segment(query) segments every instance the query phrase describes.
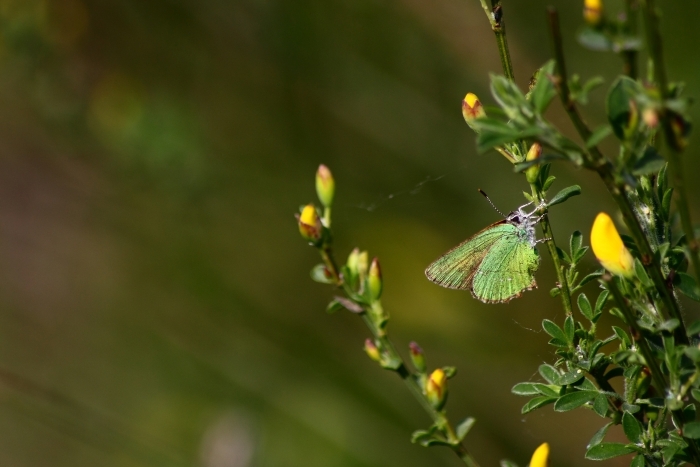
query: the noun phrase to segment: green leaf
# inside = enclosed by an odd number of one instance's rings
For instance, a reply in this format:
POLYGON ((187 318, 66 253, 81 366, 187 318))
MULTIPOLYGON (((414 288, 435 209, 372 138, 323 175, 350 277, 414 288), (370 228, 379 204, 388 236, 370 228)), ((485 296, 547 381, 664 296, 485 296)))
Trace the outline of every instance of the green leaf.
POLYGON ((556 95, 556 91, 552 79, 554 72, 555 61, 550 60, 538 70, 537 80, 531 93, 530 98, 535 110, 538 114, 542 114, 556 95))
POLYGON ((596 445, 600 444, 604 438, 608 430, 613 424, 613 421, 604 426, 599 429, 594 435, 589 442, 587 446, 587 450, 596 445))
POLYGON ((516 395, 525 396, 536 395, 540 393, 535 386, 536 383, 523 382, 524 383, 519 383, 512 387, 511 392, 516 395))
POLYGON ((607 125, 603 125, 595 130, 588 139, 585 144, 586 148, 589 149, 593 147, 598 145, 602 140, 609 136, 612 132, 611 126, 607 125))
POLYGON ((629 412, 625 412, 622 417, 622 424, 623 430, 628 439, 633 443, 638 443, 641 441, 642 431, 642 427, 638 420, 629 412))
POLYGON ((662 199, 662 209, 664 216, 666 220, 670 219, 671 209, 672 198, 674 190, 673 188, 668 188, 664 193, 662 199))
POLYGON ((611 40, 602 32, 589 26, 586 26, 580 30, 577 36, 578 42, 584 47, 596 51, 608 51, 612 50, 613 44, 611 40))
POLYGON ((562 203, 571 197, 581 194, 581 190, 580 186, 576 185, 572 185, 562 190, 555 195, 548 203, 548 207, 554 206, 554 205, 562 203))
POLYGON ((700 321, 696 320, 688 326, 687 330, 687 334, 688 336, 692 336, 698 334, 700 334, 700 321))
POLYGON ((585 458, 591 460, 604 460, 632 453, 635 450, 622 443, 599 443, 588 449, 585 455, 585 458))
POLYGON ((556 297, 561 294, 561 289, 557 287, 551 288, 549 293, 552 298, 556 297))
POLYGON ((570 385, 575 383, 585 376, 582 371, 577 369, 570 372, 564 374, 560 376, 559 381, 559 385, 570 385))
POLYGON ((472 417, 468 417, 458 424, 455 429, 458 440, 463 440, 466 436, 476 421, 476 419, 472 417))
POLYGON ((673 281, 674 286, 685 295, 693 300, 700 301, 700 290, 694 278, 690 275, 683 272, 677 271, 673 281))
POLYGON ((310 275, 313 280, 320 283, 327 284, 333 284, 334 282, 332 277, 328 273, 325 264, 318 264, 312 268, 310 275))
POLYGON ((627 348, 631 347, 631 341, 626 332, 621 328, 617 326, 612 326, 613 332, 617 335, 621 342, 623 342, 627 348))
POLYGON ((341 303, 336 299, 333 299, 328 305, 326 309, 327 313, 333 313, 340 310, 344 308, 343 304, 341 303))
POLYGON ((654 288, 654 284, 647 274, 644 267, 638 258, 634 258, 634 267, 637 277, 645 288, 650 289, 654 288))
POLYGON ((567 316, 564 323, 564 331, 566 335, 567 341, 568 342, 572 344, 573 344, 575 331, 575 326, 574 321, 572 316, 567 316))
POLYGON ((554 402, 558 399, 557 398, 551 397, 542 396, 538 397, 532 399, 522 407, 521 412, 522 414, 526 414, 536 409, 554 402))
POLYGON ((588 320, 592 321, 594 316, 592 308, 590 302, 585 294, 581 292, 577 299, 577 304, 579 309, 583 316, 585 316, 588 320))
POLYGON ((683 427, 683 436, 687 438, 694 439, 700 439, 700 422, 692 422, 686 423, 683 427))
POLYGON ((542 186, 543 191, 546 192, 551 186, 555 180, 557 178, 554 176, 548 176, 544 182, 542 186))
POLYGON ((442 368, 444 373, 445 373, 446 378, 449 379, 453 377, 457 374, 457 368, 453 366, 446 366, 442 368))
POLYGON ((553 322, 545 318, 542 323, 543 330, 552 337, 561 341, 565 343, 569 342, 566 335, 562 329, 557 325, 553 322))
POLYGON ((696 401, 700 401, 700 389, 693 388, 692 390, 691 388, 691 393, 693 397, 696 401))
POLYGON ((599 270, 589 274, 582 278, 577 287, 582 287, 588 283, 600 277, 604 274, 603 270, 599 270))
POLYGON ((557 369, 550 365, 546 364, 542 364, 538 369, 540 374, 548 383, 558 385, 561 375, 557 369))
POLYGON ((564 412, 572 410, 581 406, 594 399, 599 393, 596 391, 577 391, 561 396, 554 405, 554 410, 558 412, 564 412))
POLYGON ((608 406, 607 398, 604 394, 600 394, 594 399, 593 409, 598 415, 604 418, 607 414, 608 406))
POLYGON ((645 148, 643 155, 634 164, 632 168, 632 173, 635 175, 650 175, 659 172, 665 165, 665 160, 656 150, 653 146, 649 145, 645 148))
POLYGON ((572 233, 570 240, 570 251, 572 258, 575 257, 576 253, 581 249, 582 243, 582 233, 577 230, 572 233))
POLYGON ((630 467, 645 467, 645 459, 643 455, 641 454, 637 454, 639 455, 635 456, 631 464, 630 463, 630 467))
POLYGON ((500 467, 518 467, 518 465, 511 461, 506 459, 500 461, 500 467))
POLYGON ((661 330, 663 330, 671 332, 675 329, 680 325, 680 321, 678 319, 672 318, 661 323, 658 328, 661 330))
POLYGON ((620 76, 613 84, 608 94, 606 101, 606 105, 608 120, 616 136, 621 140, 627 139, 628 128, 630 121, 631 109, 630 102, 640 93, 639 84, 627 76, 620 76))
POLYGON ((684 349, 684 354, 689 358, 695 363, 696 363, 700 362, 700 349, 694 346, 689 346, 684 349))

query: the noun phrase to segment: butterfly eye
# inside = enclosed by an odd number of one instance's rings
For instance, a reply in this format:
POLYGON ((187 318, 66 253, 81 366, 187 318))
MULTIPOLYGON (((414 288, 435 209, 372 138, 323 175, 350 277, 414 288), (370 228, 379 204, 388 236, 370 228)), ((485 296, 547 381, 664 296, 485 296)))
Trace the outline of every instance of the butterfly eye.
POLYGON ((519 215, 514 215, 510 217, 510 219, 511 221, 517 224, 521 223, 521 220, 519 215))

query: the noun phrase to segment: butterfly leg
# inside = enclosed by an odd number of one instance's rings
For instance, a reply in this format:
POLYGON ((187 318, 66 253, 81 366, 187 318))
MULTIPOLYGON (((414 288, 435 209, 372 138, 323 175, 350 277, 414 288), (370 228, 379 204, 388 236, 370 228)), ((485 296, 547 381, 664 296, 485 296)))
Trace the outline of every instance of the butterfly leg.
POLYGON ((548 241, 553 239, 551 238, 544 238, 542 239, 538 239, 535 241, 535 245, 541 243, 547 242, 548 241))

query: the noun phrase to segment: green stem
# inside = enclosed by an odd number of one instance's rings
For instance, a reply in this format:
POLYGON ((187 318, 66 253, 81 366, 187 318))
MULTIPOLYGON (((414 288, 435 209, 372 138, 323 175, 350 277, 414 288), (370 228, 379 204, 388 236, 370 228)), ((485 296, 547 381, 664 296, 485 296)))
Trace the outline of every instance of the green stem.
POLYGON ((495 35, 500 58, 504 74, 509 80, 514 81, 514 73, 507 43, 507 39, 505 25, 502 19, 502 11, 501 2, 497 0, 491 0, 491 8, 487 5, 486 0, 480 0, 482 6, 490 23, 492 29, 495 35))
MULTIPOLYGON (((637 35, 637 16, 638 11, 637 0, 626 0, 626 25, 627 33, 632 37, 637 35)), ((624 73, 632 79, 636 80, 638 76, 638 66, 637 62, 638 58, 638 52, 634 50, 623 51, 624 67, 624 73)))
MULTIPOLYGON (((681 148, 674 142, 676 137, 672 125, 672 117, 667 110, 663 109, 660 115, 669 152, 668 163, 673 179, 676 198, 676 206, 680 214, 682 227, 688 242, 690 260, 696 273, 696 277, 700 280, 700 266, 699 245, 694 230, 684 181, 681 157, 681 148)), ((644 0, 643 16, 645 21, 648 51, 653 64, 654 77, 664 103, 671 96, 666 73, 658 14, 654 6, 653 0, 644 0)))
MULTIPOLYGON (((618 306, 630 326, 634 331, 632 335, 636 345, 640 350, 651 373, 652 379, 657 390, 661 394, 666 394, 668 384, 646 338, 644 338, 643 331, 639 325, 636 317, 629 306, 627 301, 611 276, 607 275, 608 276, 604 279, 618 306)), ((694 440, 686 438, 690 448, 690 454, 694 461, 694 465, 700 466, 700 452, 694 440)), ((681 427, 681 433, 684 423, 684 419, 682 410, 672 410, 671 414, 677 427, 681 427)))
POLYGON ((388 337, 385 331, 378 329, 371 317, 366 311, 361 315, 365 323, 370 330, 382 349, 386 352, 390 360, 400 362, 399 366, 395 370, 404 382, 410 391, 430 416, 436 425, 444 428, 450 447, 465 464, 469 467, 480 467, 475 459, 457 437, 454 429, 447 418, 444 412, 436 410, 428 400, 413 374, 409 371, 406 363, 396 349, 393 343, 388 337))
MULTIPOLYGON (((687 344, 688 340, 686 334, 684 322, 671 288, 663 274, 659 263, 629 200, 625 193, 626 187, 625 183, 616 179, 612 165, 595 145, 589 149, 589 154, 584 154, 586 167, 596 171, 620 209, 626 224, 641 254, 641 259, 659 294, 664 305, 671 317, 678 319, 681 324, 677 329, 676 336, 679 342, 687 344)), ((553 40, 555 58, 557 63, 558 77, 556 87, 564 108, 581 137, 585 142, 589 139, 592 133, 580 114, 570 94, 563 50, 562 39, 557 10, 549 7, 548 11, 549 25, 553 40)))
MULTIPOLYGON (((515 77, 508 47, 505 26, 502 20, 502 9, 501 2, 497 0, 492 0, 492 6, 490 10, 485 0, 481 0, 481 4, 491 25, 495 35, 504 74, 509 80, 514 81, 515 77), (495 12, 499 12, 498 22, 495 12)), ((563 307, 567 315, 572 315, 572 308, 570 292, 568 282, 566 279, 564 268, 559 259, 552 229, 547 216, 546 212, 542 217, 540 223, 549 252, 555 267, 561 293, 563 307)), ((544 200, 544 195, 532 184, 530 185, 533 193, 539 203, 544 200)))
MULTIPOLYGON (((548 215, 545 213, 540 221, 540 225, 553 263, 556 271, 563 307, 567 316, 572 315, 572 306, 570 290, 564 267, 561 263, 557 250, 552 229, 548 219, 548 215)), ((543 195, 534 184, 530 184, 533 194, 537 199, 539 203, 544 199, 543 195)))

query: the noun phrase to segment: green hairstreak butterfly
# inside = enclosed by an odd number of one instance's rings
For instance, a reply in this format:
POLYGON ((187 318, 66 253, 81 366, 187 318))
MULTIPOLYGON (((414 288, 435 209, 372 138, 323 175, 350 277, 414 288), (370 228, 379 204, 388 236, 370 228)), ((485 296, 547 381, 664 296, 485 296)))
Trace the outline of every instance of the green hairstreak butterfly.
MULTIPOLYGON (((469 289, 474 297, 485 303, 503 303, 520 296, 523 291, 530 290, 537 287, 534 275, 539 265, 540 258, 536 246, 535 226, 539 219, 536 215, 541 206, 528 213, 524 210, 531 202, 512 212, 502 220, 485 228, 449 251, 430 265, 425 272, 428 279, 437 284, 444 287, 463 290, 469 289)), ((493 205, 487 195, 479 190, 489 201, 493 205)))

